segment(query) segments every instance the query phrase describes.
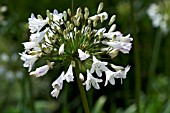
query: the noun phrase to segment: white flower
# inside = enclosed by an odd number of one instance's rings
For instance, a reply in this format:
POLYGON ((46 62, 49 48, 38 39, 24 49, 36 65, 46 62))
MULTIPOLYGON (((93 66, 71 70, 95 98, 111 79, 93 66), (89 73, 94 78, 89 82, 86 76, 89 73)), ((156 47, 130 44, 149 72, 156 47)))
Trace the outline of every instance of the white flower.
POLYGON ((51 92, 52 97, 54 97, 58 98, 58 94, 59 96, 60 90, 56 88, 51 92))
POLYGON ((56 88, 59 90, 61 90, 63 86, 63 80, 65 80, 64 77, 64 70, 59 77, 52 83, 52 87, 55 89, 56 88))
POLYGON ((125 68, 121 66, 117 66, 113 64, 111 64, 111 67, 117 71, 122 70, 125 68))
POLYGON ((104 33, 103 32, 103 37, 108 37, 106 38, 113 39, 115 36, 115 38, 118 37, 122 37, 122 36, 121 32, 117 31, 114 32, 104 33))
POLYGON ((35 48, 37 44, 34 42, 23 42, 25 43, 21 43, 23 44, 26 51, 31 50, 29 49, 35 48))
POLYGON ((31 42, 35 42, 37 44, 41 42, 45 35, 48 30, 48 28, 47 28, 43 31, 39 32, 32 34, 31 34, 30 38, 31 42))
POLYGON ((87 68, 87 80, 82 84, 85 85, 86 85, 86 90, 88 91, 91 87, 91 83, 92 85, 95 89, 100 89, 100 87, 98 83, 102 82, 102 79, 94 78, 91 74, 87 68))
POLYGON ((108 14, 105 12, 101 13, 90 17, 87 19, 94 20, 92 21, 100 19, 101 20, 107 20, 108 18, 108 14))
POLYGON ((32 17, 28 19, 29 23, 29 28, 31 33, 33 33, 37 31, 38 33, 42 28, 43 27, 48 23, 48 18, 45 19, 47 20, 43 20, 35 18, 34 14, 32 12, 31 16, 32 17))
POLYGON ((59 55, 62 55, 64 52, 64 44, 62 44, 59 49, 59 55))
POLYGON ((115 39, 115 41, 125 42, 129 43, 134 40, 133 39, 133 38, 130 37, 130 34, 126 35, 128 36, 117 36, 115 39))
POLYGON ((33 65, 38 58, 40 55, 41 57, 41 54, 29 55, 25 54, 25 52, 21 53, 23 54, 19 53, 21 56, 21 60, 25 61, 23 65, 25 67, 29 67, 29 71, 28 69, 29 73, 31 70, 33 65))
POLYGON ((100 35, 100 34, 105 32, 106 30, 106 28, 101 28, 98 30, 97 31, 95 35, 96 37, 96 35, 100 35))
POLYGON ((102 43, 111 47, 114 49, 117 49, 123 53, 129 53, 130 49, 131 51, 132 45, 131 43, 123 42, 116 41, 110 42, 102 41, 102 43))
POLYGON ((63 19, 62 21, 63 15, 62 13, 57 13, 59 12, 55 9, 52 14, 53 18, 53 22, 54 21, 51 26, 52 29, 55 29, 55 27, 58 29, 60 29, 60 25, 64 24, 63 23, 63 19))
POLYGON ((96 73, 100 78, 102 75, 102 71, 106 71, 109 69, 105 66, 109 63, 105 62, 102 62, 98 60, 97 60, 95 56, 93 56, 93 62, 92 67, 90 71, 92 74, 95 70, 96 72, 96 73))
POLYGON ((74 81, 73 78, 74 80, 73 72, 72 68, 73 68, 71 64, 70 65, 68 69, 68 70, 64 76, 65 80, 68 82, 74 81))
POLYGON ((121 85, 122 83, 122 78, 125 79, 128 71, 130 70, 130 66, 129 65, 125 67, 124 70, 119 70, 119 73, 115 75, 115 78, 120 78, 121 80, 121 85))
POLYGON ((80 49, 78 49, 79 57, 81 61, 85 60, 90 57, 90 55, 85 53, 80 49))
POLYGON ((57 13, 59 12, 55 9, 53 12, 53 21, 57 22, 57 23, 61 20, 62 23, 59 24, 62 24, 63 22, 62 17, 63 19, 63 14, 61 13, 57 13))
POLYGON ((157 14, 159 10, 159 6, 156 4, 154 3, 150 5, 147 11, 147 13, 151 19, 154 19, 156 14, 157 14))
MULTIPOLYGON (((30 72, 30 76, 31 75, 38 77, 42 76, 46 74, 50 68, 50 66, 49 65, 46 65, 42 66, 38 68, 35 69, 37 70, 30 72)), ((53 63, 55 62, 51 62, 51 65, 55 64, 53 63)))
POLYGON ((117 73, 118 72, 114 72, 110 70, 106 70, 108 71, 105 71, 106 76, 105 85, 104 85, 105 87, 108 83, 108 80, 113 86, 115 83, 115 79, 114 78, 117 73))

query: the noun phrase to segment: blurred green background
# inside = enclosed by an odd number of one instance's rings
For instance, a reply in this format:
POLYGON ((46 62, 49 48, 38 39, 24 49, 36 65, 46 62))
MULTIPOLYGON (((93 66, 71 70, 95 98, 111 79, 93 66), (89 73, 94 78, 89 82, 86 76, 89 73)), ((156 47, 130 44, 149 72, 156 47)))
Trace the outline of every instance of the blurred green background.
MULTIPOLYGON (((121 85, 119 79, 114 86, 110 85, 103 87, 99 90, 90 89, 87 93, 90 108, 92 113, 170 113, 170 71, 170 41, 169 32, 165 34, 166 33, 161 32, 160 28, 155 28, 152 26, 152 22, 149 18, 146 12, 151 3, 156 3, 160 5, 162 9, 166 10, 166 12, 170 12, 170 5, 169 0, 94 0, 73 0, 74 8, 74 12, 79 7, 88 7, 91 15, 95 14, 99 3, 104 1, 104 11, 108 12, 109 16, 116 14, 116 20, 115 22, 117 26, 116 30, 120 30, 124 34, 130 33, 134 39, 133 43, 133 47, 129 55, 120 54, 111 62, 125 66, 128 64, 131 65, 131 70, 128 72, 127 77, 121 85)), ((52 98, 50 94, 51 90, 51 84, 54 80, 61 70, 53 70, 43 77, 37 78, 30 76, 26 68, 23 68, 23 64, 18 53, 23 51, 23 46, 21 43, 28 40, 30 34, 28 27, 28 19, 33 12, 35 15, 40 14, 44 17, 46 16, 46 9, 50 10, 52 12, 54 8, 61 12, 67 8, 71 8, 72 0, 0 0, 0 113, 83 113, 82 103, 79 94, 78 88, 76 83, 64 84, 64 87, 60 94, 58 99, 52 98)), ((168 21, 168 28, 170 25, 168 21)))

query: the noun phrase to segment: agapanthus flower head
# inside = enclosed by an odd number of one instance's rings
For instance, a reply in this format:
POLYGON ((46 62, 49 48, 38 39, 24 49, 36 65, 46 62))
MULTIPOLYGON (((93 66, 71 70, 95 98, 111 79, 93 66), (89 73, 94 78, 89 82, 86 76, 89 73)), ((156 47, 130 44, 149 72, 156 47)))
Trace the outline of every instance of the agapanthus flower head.
POLYGON ((86 90, 90 90, 92 85, 95 89, 100 89, 100 83, 105 81, 105 86, 110 82, 113 86, 115 83, 115 78, 126 78, 126 75, 130 68, 130 65, 125 68, 117 66, 110 64, 109 60, 104 61, 102 57, 104 55, 108 55, 108 59, 112 57, 112 59, 118 55, 119 51, 123 53, 129 53, 132 47, 131 41, 133 40, 129 35, 125 36, 119 31, 114 31, 116 28, 116 24, 114 24, 115 19, 116 15, 113 15, 108 23, 111 29, 107 30, 106 27, 99 28, 98 24, 102 25, 103 21, 107 20, 109 16, 108 16, 107 12, 102 12, 103 7, 103 3, 101 3, 98 8, 97 14, 91 16, 87 7, 85 7, 83 12, 82 8, 78 8, 75 15, 69 9, 60 13, 55 9, 52 14, 48 9, 47 12, 47 16, 45 20, 39 15, 36 19, 33 13, 29 19, 29 26, 31 34, 29 41, 23 43, 25 50, 22 54, 20 52, 21 58, 24 62, 24 67, 29 67, 30 76, 31 75, 38 77, 42 76, 48 73, 48 71, 55 68, 55 66, 60 67, 63 69, 68 68, 62 72, 52 84, 53 89, 54 89, 51 93, 52 96, 57 98, 60 92, 63 87, 64 82, 74 82, 74 77, 80 79, 82 83, 86 88, 86 90), (44 58, 48 63, 38 68, 34 71, 30 72, 33 66, 37 60, 43 60, 44 58), (78 72, 79 70, 77 77, 73 72, 78 68, 78 72), (109 68, 113 67, 113 69, 109 68))
POLYGON ((170 22, 170 18, 169 16, 170 12, 169 14, 170 10, 169 9, 170 5, 170 1, 166 0, 165 0, 161 1, 162 2, 155 4, 157 3, 152 3, 147 10, 147 14, 151 20, 152 22, 153 27, 158 28, 160 28, 161 31, 166 34, 169 30, 168 25, 170 22))

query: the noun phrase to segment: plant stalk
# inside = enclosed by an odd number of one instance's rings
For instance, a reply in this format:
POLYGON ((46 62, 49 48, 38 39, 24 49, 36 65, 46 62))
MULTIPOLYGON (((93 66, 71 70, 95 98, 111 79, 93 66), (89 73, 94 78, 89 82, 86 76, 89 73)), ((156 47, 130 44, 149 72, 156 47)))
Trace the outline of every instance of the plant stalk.
POLYGON ((137 26, 135 16, 134 4, 134 0, 130 0, 131 6, 131 18, 132 22, 131 20, 132 28, 133 35, 134 41, 134 49, 133 47, 134 51, 134 56, 135 72, 135 88, 136 102, 137 108, 136 113, 140 113, 140 98, 141 82, 141 71, 140 58, 139 43, 137 33, 137 26))
POLYGON ((81 98, 83 105, 83 106, 85 113, 90 113, 90 112, 87 99, 84 87, 82 84, 82 82, 79 78, 79 68, 78 63, 75 68, 75 72, 76 76, 79 89, 81 98))

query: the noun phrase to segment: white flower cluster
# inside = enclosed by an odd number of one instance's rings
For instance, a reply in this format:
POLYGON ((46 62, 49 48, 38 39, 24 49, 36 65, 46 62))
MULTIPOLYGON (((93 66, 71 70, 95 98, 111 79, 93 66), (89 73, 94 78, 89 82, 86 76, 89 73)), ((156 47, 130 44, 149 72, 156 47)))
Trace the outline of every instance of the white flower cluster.
POLYGON ((122 84, 122 79, 125 79, 130 66, 125 67, 119 66, 102 61, 100 61, 101 55, 108 55, 112 58, 116 57, 119 51, 123 53, 128 53, 131 49, 132 45, 131 41, 133 40, 130 35, 124 36, 120 31, 114 31, 117 25, 113 24, 115 19, 115 15, 112 16, 108 24, 111 26, 107 33, 105 28, 97 29, 98 23, 102 23, 103 21, 108 19, 108 14, 105 12, 99 13, 102 11, 103 3, 100 3, 98 9, 97 14, 89 17, 89 12, 88 8, 84 8, 84 14, 81 8, 78 8, 76 13, 77 14, 73 15, 70 9, 61 13, 56 10, 52 13, 47 10, 47 18, 43 19, 39 14, 36 19, 33 13, 29 19, 28 18, 30 32, 32 33, 28 42, 21 43, 24 45, 25 51, 20 54, 21 58, 24 62, 23 66, 29 68, 30 75, 35 75, 33 76, 39 77, 44 75, 51 69, 55 66, 68 66, 67 72, 63 71, 59 77, 51 84, 54 89, 51 93, 52 96, 57 98, 61 89, 63 88, 63 82, 73 82, 75 77, 79 77, 82 82, 82 85, 86 85, 86 90, 89 90, 92 86, 96 89, 100 89, 99 83, 103 81, 102 77, 104 72, 106 77, 105 78, 105 86, 110 82, 113 86, 115 83, 115 78, 120 78, 122 84), (30 72, 34 64, 38 59, 47 59, 47 64, 43 66, 38 68, 34 71, 30 72), (75 68, 79 68, 79 76, 74 76, 74 72, 75 68), (86 71, 86 77, 84 74, 86 71))
POLYGON ((160 27, 161 31, 165 33, 167 33, 169 30, 168 26, 169 16, 168 14, 161 12, 161 7, 158 5, 154 3, 152 3, 147 10, 147 13, 149 17, 152 21, 152 23, 153 27, 157 28, 160 27))

